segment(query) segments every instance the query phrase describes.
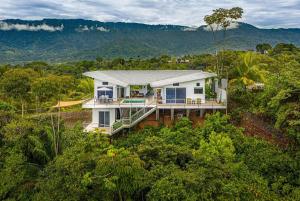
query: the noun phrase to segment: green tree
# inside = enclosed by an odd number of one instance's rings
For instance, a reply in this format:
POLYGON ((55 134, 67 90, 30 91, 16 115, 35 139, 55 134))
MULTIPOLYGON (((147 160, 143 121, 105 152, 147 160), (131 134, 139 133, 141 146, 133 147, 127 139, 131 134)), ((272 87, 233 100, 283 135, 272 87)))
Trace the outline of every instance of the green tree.
POLYGON ((245 89, 246 86, 253 84, 258 81, 264 81, 264 72, 260 67, 261 64, 258 61, 256 54, 251 52, 241 54, 239 59, 239 63, 233 68, 232 77, 232 78, 229 83, 233 86, 235 85, 237 86, 241 86, 245 89))
MULTIPOLYGON (((214 12, 210 15, 205 16, 204 19, 205 23, 207 24, 211 31, 213 36, 213 40, 214 40, 216 44, 216 32, 220 30, 223 30, 223 42, 225 42, 226 36, 226 32, 229 27, 239 19, 242 18, 243 13, 243 9, 239 7, 234 7, 230 9, 219 8, 212 11, 214 12)), ((220 62, 219 59, 219 55, 217 52, 217 57, 216 68, 215 73, 216 71, 219 76, 223 76, 224 70, 223 57, 224 47, 223 50, 220 55, 220 62)))
POLYGON ((32 81, 39 75, 36 72, 31 69, 12 69, 7 71, 2 75, 1 79, 0 84, 2 91, 6 96, 8 98, 12 98, 16 101, 20 101, 21 102, 22 112, 22 117, 24 113, 24 105, 30 98, 31 85, 32 81))
POLYGON ((257 44, 256 47, 256 51, 262 54, 264 54, 268 52, 268 51, 272 49, 272 46, 270 44, 266 43, 261 43, 263 44, 257 44))
POLYGON ((93 96, 94 90, 94 81, 92 79, 86 78, 88 79, 81 79, 78 86, 78 90, 84 94, 86 96, 93 96))

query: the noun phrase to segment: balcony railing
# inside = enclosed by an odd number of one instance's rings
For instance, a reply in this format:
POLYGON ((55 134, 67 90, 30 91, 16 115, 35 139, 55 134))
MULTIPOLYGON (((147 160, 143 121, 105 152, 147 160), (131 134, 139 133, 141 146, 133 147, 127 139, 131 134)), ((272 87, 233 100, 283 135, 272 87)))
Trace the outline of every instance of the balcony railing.
POLYGON ((126 102, 126 100, 135 100, 139 98, 121 98, 123 99, 117 98, 119 99, 109 98, 104 100, 95 98, 97 99, 90 100, 90 102, 85 103, 88 104, 93 104, 94 106, 99 105, 117 105, 122 106, 120 105, 125 105, 129 107, 139 106, 145 107, 149 105, 199 105, 197 106, 206 105, 218 106, 222 105, 222 106, 226 105, 226 101, 221 102, 216 99, 205 99, 205 101, 203 104, 203 99, 197 98, 176 99, 158 99, 153 97, 149 97, 147 98, 143 98, 145 102, 129 102, 131 101, 126 102))

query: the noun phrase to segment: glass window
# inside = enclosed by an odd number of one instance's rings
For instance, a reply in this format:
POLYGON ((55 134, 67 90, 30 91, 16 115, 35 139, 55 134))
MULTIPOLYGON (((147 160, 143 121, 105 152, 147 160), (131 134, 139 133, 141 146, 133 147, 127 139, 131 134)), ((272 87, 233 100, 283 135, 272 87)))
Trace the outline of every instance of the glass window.
POLYGON ((176 98, 175 93, 175 88, 166 88, 166 103, 175 103, 175 96, 176 98))
POLYGON ((194 88, 194 94, 203 94, 203 88, 201 87, 197 88, 194 88))
POLYGON ((173 86, 179 86, 179 83, 174 83, 173 86))
POLYGON ((99 114, 99 127, 110 127, 110 112, 108 111, 100 111, 99 114))
POLYGON ((200 86, 200 83, 196 83, 196 86, 200 86))
POLYGON ((186 88, 166 88, 166 103, 185 103, 186 95, 186 88))
POLYGON ((176 103, 185 103, 186 95, 186 88, 176 88, 176 103))
POLYGON ((108 96, 108 98, 113 98, 113 87, 106 87, 112 90, 108 91, 104 90, 99 90, 97 91, 98 97, 99 98, 102 96, 108 96))
POLYGON ((108 85, 108 82, 102 82, 102 85, 108 85))

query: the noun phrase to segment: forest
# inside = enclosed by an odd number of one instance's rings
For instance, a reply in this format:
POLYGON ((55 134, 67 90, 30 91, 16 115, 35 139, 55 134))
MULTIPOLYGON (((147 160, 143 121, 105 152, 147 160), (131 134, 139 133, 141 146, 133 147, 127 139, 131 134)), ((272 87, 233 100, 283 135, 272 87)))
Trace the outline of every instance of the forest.
MULTIPOLYGON (((60 63, 33 62, 22 64, 2 64, 0 68, 0 200, 79 200, 109 200, 113 201, 138 200, 162 201, 231 200, 300 200, 300 50, 296 45, 280 43, 272 47, 268 44, 258 44, 255 51, 222 50, 216 55, 212 54, 190 55, 175 57, 164 55, 147 59, 135 58, 123 58, 107 59, 99 57, 95 60, 88 60, 60 63), (83 76, 83 72, 94 70, 146 69, 151 70, 162 69, 194 69, 215 72, 220 76, 229 80, 229 103, 228 114, 218 112, 206 115, 203 124, 195 125, 188 119, 183 117, 170 127, 148 127, 142 130, 134 129, 127 133, 110 137, 97 132, 87 133, 83 131, 83 122, 79 121, 70 125, 58 115, 57 109, 52 107, 60 100, 81 100, 93 95, 93 81, 83 76), (272 137, 277 140, 271 140, 260 135, 248 135, 241 122, 245 114, 250 114, 265 121, 275 132, 272 137), (264 88, 255 88, 255 83, 262 83, 264 88)), ((84 110, 79 106, 62 109, 63 112, 80 112, 84 110)))

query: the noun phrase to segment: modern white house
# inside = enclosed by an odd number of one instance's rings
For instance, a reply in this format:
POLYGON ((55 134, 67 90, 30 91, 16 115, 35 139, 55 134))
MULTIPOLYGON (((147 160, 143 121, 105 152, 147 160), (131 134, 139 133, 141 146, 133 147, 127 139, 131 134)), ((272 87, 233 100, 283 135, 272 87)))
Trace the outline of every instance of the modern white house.
POLYGON ((199 118, 201 118, 206 110, 224 110, 227 106, 227 80, 218 80, 216 74, 197 70, 106 70, 104 71, 95 71, 83 73, 84 75, 94 79, 94 98, 85 102, 82 107, 92 109, 92 122, 84 130, 91 131, 98 129, 102 132, 109 134, 114 134, 123 129, 133 127, 152 113, 156 112, 156 117, 158 120, 161 110, 169 110, 173 121, 175 111, 186 111, 184 115, 188 116, 191 110, 195 110, 199 112, 199 118), (210 86, 210 92, 216 95, 213 98, 206 96, 206 86, 210 86))

